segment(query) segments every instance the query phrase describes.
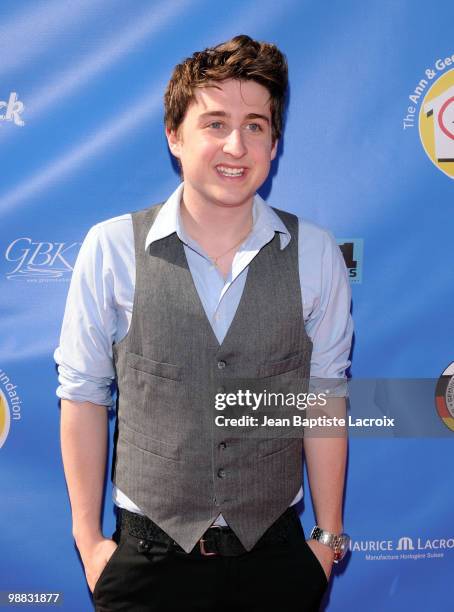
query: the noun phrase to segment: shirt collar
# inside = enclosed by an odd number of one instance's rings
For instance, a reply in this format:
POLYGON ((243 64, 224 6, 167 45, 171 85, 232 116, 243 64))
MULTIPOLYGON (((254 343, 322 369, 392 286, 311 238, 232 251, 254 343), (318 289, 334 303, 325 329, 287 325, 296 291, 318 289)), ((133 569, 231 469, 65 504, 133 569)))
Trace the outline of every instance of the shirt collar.
MULTIPOLYGON (((190 239, 186 234, 180 218, 180 203, 183 190, 184 184, 182 182, 163 205, 156 218, 146 237, 145 244, 145 251, 154 242, 177 232, 177 234, 181 241, 187 244, 191 243, 190 239)), ((253 224, 252 235, 265 241, 264 244, 272 239, 276 230, 280 235, 280 247, 282 251, 290 242, 291 236, 284 223, 271 207, 257 194, 255 194, 253 204, 253 224)))

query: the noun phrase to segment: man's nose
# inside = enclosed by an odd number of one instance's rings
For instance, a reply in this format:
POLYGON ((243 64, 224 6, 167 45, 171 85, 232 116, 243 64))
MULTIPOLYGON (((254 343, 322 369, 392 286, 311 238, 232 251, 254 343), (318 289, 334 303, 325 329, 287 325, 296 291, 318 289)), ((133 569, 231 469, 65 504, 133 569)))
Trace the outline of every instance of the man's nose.
POLYGON ((224 144, 223 151, 235 157, 241 157, 245 154, 247 150, 244 141, 242 133, 240 129, 233 129, 227 137, 224 144))

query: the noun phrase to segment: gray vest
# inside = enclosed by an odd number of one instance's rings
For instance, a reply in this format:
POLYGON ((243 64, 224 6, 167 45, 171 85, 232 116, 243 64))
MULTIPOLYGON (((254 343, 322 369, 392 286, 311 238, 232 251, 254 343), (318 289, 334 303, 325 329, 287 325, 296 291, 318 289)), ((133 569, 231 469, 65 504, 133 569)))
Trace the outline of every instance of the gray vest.
POLYGON ((302 439, 249 436, 247 427, 237 434, 215 425, 215 397, 217 393, 234 390, 240 378, 268 391, 304 392, 309 375, 312 344, 305 331, 298 268, 298 219, 293 215, 276 210, 291 234, 291 242, 281 251, 278 232, 250 263, 244 290, 233 320, 223 342, 219 344, 206 315, 190 273, 183 246, 176 233, 155 242, 145 251, 145 239, 162 204, 132 214, 135 242, 136 278, 132 320, 126 337, 113 346, 118 388, 117 419, 113 476, 114 484, 184 549, 189 553, 220 512, 248 551, 291 502, 302 484, 302 439))

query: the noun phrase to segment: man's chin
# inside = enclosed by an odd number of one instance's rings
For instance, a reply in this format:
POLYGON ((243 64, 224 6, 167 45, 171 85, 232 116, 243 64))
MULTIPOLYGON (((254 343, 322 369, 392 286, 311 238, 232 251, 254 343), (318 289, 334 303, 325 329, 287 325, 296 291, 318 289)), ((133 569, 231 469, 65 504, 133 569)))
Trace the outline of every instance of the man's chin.
POLYGON ((225 189, 219 190, 215 189, 210 193, 206 195, 205 199, 214 205, 224 208, 236 208, 251 205, 255 192, 241 190, 232 188, 227 190, 225 189))

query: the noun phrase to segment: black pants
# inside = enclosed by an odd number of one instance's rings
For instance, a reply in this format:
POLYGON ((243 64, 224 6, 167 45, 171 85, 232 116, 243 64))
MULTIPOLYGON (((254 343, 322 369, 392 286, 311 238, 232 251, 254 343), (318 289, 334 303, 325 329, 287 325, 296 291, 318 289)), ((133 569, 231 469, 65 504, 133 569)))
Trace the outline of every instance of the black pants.
POLYGON ((140 552, 139 538, 133 536, 124 529, 116 531, 112 537, 119 545, 103 571, 95 587, 93 597, 97 612, 177 612, 221 611, 242 612, 284 612, 288 611, 317 612, 327 585, 326 577, 322 567, 306 542, 303 530, 296 511, 287 511, 270 529, 251 551, 237 556, 203 556, 193 553, 187 554, 179 547, 168 550, 168 546, 156 541, 147 552, 140 552))

